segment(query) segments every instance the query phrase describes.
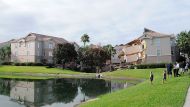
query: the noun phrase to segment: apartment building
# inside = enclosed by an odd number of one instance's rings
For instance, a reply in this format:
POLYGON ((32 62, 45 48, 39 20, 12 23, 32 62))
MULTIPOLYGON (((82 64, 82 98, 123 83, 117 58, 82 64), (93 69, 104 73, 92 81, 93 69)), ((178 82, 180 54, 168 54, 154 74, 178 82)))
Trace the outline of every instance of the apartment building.
POLYGON ((138 38, 133 40, 126 44, 124 48, 122 50, 124 53, 124 61, 125 59, 126 63, 133 64, 140 64, 157 63, 163 63, 174 62, 176 58, 177 53, 175 53, 176 51, 175 37, 172 33, 172 35, 164 34, 158 32, 145 28, 143 34, 138 38))
POLYGON ((56 45, 57 44, 64 43, 68 43, 68 41, 62 38, 61 38, 50 36, 39 34, 34 33, 30 33, 25 37, 15 40, 11 42, 11 61, 14 62, 25 62, 42 63, 51 63, 53 62, 52 57, 53 59, 53 50, 56 45))
POLYGON ((114 48, 116 52, 116 54, 115 55, 111 57, 111 62, 114 64, 119 64, 124 61, 124 57, 122 55, 120 59, 119 56, 121 53, 121 52, 125 46, 126 45, 120 44, 122 45, 116 45, 114 48))

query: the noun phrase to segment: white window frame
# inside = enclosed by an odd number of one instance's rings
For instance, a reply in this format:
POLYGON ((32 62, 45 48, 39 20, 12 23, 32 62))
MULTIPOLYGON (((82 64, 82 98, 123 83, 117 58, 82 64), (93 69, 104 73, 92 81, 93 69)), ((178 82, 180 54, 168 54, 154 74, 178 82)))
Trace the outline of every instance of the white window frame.
POLYGON ((40 48, 40 43, 38 41, 38 48, 40 48))
POLYGON ((159 49, 157 49, 157 56, 161 56, 161 50, 159 49))
POLYGON ((27 48, 30 48, 30 43, 27 43, 27 48))
POLYGON ((51 56, 52 58, 53 54, 52 51, 49 51, 49 56, 51 56))
POLYGON ((49 43, 49 49, 53 49, 53 43, 49 43))
POLYGON ((40 51, 37 51, 37 56, 40 56, 40 51))

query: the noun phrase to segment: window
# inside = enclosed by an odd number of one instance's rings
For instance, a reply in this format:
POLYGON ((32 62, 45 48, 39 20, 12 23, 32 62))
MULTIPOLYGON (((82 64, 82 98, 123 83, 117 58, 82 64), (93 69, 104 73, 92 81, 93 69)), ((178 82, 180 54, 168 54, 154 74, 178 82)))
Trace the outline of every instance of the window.
POLYGON ((49 56, 53 56, 52 52, 50 50, 49 55, 49 56))
POLYGON ((38 48, 40 48, 40 43, 38 41, 38 48))
POLYGON ((19 47, 18 46, 17 42, 15 45, 15 48, 19 47))
POLYGON ((160 38, 156 38, 154 39, 153 40, 153 44, 157 46, 158 48, 160 45, 160 38))
POLYGON ((40 56, 40 52, 38 50, 37 52, 37 56, 40 56))
POLYGON ((144 49, 144 45, 142 45, 142 49, 144 49))
POLYGON ((16 56, 18 56, 18 52, 16 50, 15 55, 16 56))
POLYGON ((31 55, 30 54, 29 50, 28 52, 27 50, 27 56, 31 55))
POLYGON ((157 56, 161 56, 161 50, 157 50, 157 56))
POLYGON ((53 49, 53 44, 51 43, 49 43, 49 49, 53 49))
POLYGON ((30 43, 28 43, 27 46, 27 48, 30 48, 30 43))

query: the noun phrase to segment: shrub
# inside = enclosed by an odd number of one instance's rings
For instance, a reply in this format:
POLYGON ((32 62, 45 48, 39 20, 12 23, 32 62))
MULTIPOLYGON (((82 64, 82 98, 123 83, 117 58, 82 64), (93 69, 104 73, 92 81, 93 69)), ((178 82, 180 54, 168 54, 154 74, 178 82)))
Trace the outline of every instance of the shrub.
POLYGON ((141 69, 154 68, 165 68, 166 63, 160 63, 156 64, 143 64, 133 66, 138 68, 136 69, 141 69))
POLYGON ((34 66, 35 64, 31 62, 29 62, 25 64, 27 65, 25 66, 34 66))
POLYGON ((26 63, 20 63, 20 66, 26 66, 28 64, 26 63))
POLYGON ((20 63, 14 63, 15 66, 20 66, 20 63))
POLYGON ((34 63, 34 66, 43 66, 43 64, 41 63, 34 63))
POLYGON ((12 65, 12 62, 3 62, 2 65, 12 65))
POLYGON ((46 68, 54 68, 54 64, 49 63, 49 65, 48 63, 46 68))

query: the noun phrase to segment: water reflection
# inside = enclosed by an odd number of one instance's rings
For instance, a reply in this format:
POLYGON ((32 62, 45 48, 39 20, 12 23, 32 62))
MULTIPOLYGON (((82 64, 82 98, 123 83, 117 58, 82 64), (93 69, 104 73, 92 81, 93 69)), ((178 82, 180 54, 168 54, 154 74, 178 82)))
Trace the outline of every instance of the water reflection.
MULTIPOLYGON (((123 81, 124 82, 109 81, 98 79, 61 79, 41 80, 16 80, 4 79, 0 79, 0 101, 6 99, 5 95, 6 96, 10 97, 10 101, 6 103, 13 103, 14 101, 15 105, 17 105, 29 107, 47 107, 45 106, 52 107, 50 106, 59 107, 72 107, 77 104, 81 103, 81 101, 87 100, 91 98, 94 98, 100 95, 120 89, 132 85, 123 81)), ((13 106, 8 106, 6 105, 6 107, 15 107, 13 106)))

